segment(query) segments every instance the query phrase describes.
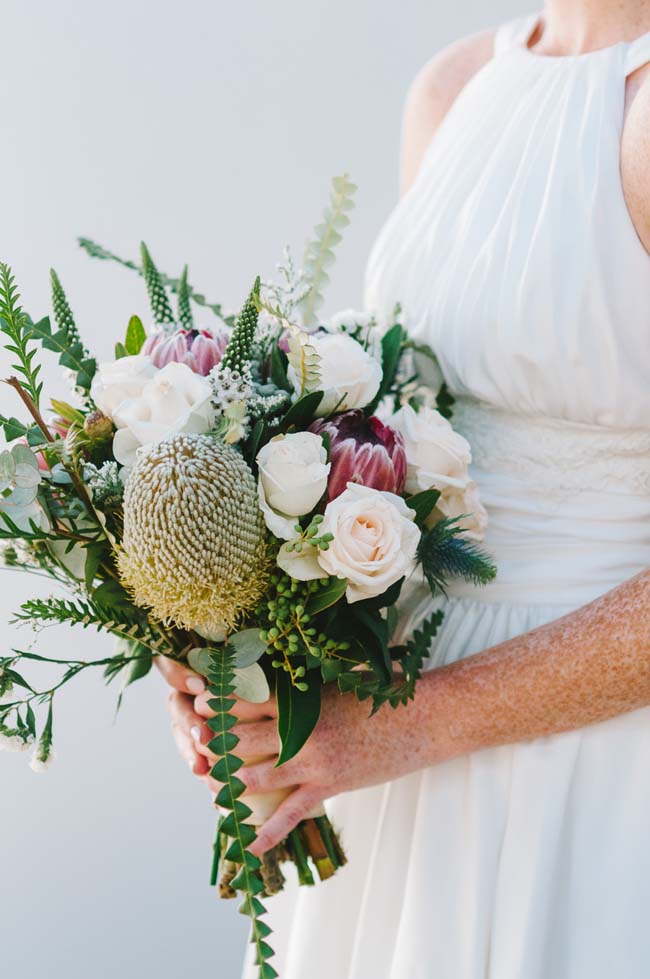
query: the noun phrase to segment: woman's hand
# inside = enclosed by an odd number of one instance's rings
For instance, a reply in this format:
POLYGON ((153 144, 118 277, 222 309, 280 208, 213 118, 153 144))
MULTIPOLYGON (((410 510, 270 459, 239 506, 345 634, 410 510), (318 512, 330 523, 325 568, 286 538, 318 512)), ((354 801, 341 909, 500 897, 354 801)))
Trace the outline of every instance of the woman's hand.
MULTIPOLYGON (((325 687, 320 718, 309 740, 297 756, 280 767, 275 767, 280 748, 277 730, 277 708, 274 700, 258 705, 239 700, 232 711, 240 720, 232 729, 239 739, 236 752, 243 760, 265 758, 240 769, 237 773, 250 793, 262 794, 280 789, 290 790, 290 794, 261 828, 250 851, 258 855, 276 845, 306 816, 324 800, 342 792, 387 781, 441 760, 442 753, 433 753, 431 739, 422 737, 417 703, 395 711, 386 707, 369 719, 370 703, 360 703, 353 694, 341 695, 336 687, 325 687)), ((207 704, 211 696, 205 691, 192 698, 193 688, 204 681, 180 664, 167 660, 160 663, 161 671, 174 687, 169 702, 177 744, 193 770, 215 793, 222 787, 207 774, 216 760, 206 747, 213 734, 204 722, 214 715, 207 704)))

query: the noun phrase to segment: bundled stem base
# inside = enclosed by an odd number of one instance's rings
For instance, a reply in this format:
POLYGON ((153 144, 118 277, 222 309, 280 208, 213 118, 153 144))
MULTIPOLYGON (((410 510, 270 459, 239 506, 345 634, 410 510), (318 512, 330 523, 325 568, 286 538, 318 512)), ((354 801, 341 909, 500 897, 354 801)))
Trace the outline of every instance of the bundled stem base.
MULTIPOLYGON (((346 858, 337 834, 326 815, 302 821, 292 832, 286 840, 264 854, 259 871, 264 887, 260 897, 271 896, 283 890, 285 880, 282 864, 294 863, 300 884, 310 886, 315 884, 314 872, 321 881, 332 877, 340 867, 346 863, 346 858)), ((215 862, 211 883, 218 884, 220 897, 229 899, 237 896, 231 884, 240 870, 239 864, 225 858, 229 840, 218 831, 215 846, 215 862)))

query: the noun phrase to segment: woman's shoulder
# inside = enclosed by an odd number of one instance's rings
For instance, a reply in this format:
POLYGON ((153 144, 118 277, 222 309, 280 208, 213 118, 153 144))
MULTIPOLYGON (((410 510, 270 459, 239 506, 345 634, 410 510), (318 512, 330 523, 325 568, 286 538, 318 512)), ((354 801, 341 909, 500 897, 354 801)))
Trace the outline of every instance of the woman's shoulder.
POLYGON ((432 137, 461 91, 478 71, 493 57, 496 31, 492 28, 463 38, 446 47, 434 56, 420 69, 410 86, 406 99, 403 120, 401 168, 401 181, 402 191, 406 191, 415 178, 425 151, 432 137))
POLYGON ((628 81, 627 94, 627 110, 621 145, 621 175, 626 202, 637 231, 646 249, 650 252, 650 197, 647 190, 650 185, 650 64, 646 64, 633 74, 628 81))

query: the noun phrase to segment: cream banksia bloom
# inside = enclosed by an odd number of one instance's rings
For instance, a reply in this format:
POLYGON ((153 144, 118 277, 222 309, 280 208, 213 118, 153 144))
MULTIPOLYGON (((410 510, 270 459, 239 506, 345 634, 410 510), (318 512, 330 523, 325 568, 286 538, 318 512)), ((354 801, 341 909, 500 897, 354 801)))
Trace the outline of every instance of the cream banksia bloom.
POLYGON ((259 601, 266 582, 267 569, 264 522, 257 501, 257 487, 252 473, 238 451, 207 435, 179 433, 141 451, 126 483, 124 499, 124 535, 118 562, 122 579, 137 605, 151 608, 154 618, 196 631, 208 639, 219 640, 259 601))

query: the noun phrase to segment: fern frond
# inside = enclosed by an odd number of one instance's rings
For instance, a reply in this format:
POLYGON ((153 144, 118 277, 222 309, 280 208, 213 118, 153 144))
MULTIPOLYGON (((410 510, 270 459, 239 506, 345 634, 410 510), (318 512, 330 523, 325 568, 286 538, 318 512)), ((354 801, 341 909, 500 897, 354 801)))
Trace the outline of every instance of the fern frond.
POLYGON ((185 265, 179 282, 177 307, 178 311, 178 320, 185 329, 190 330, 193 328, 193 317, 190 302, 190 294, 188 288, 188 267, 185 265))
POLYGON ((38 409, 43 384, 38 379, 40 372, 40 365, 33 362, 37 349, 33 344, 30 319, 21 307, 13 273, 7 264, 0 262, 0 331, 8 338, 3 347, 18 360, 11 366, 22 378, 20 383, 38 409))
POLYGON ((141 242, 141 249, 142 271, 145 281, 149 298, 152 315, 155 323, 159 325, 166 325, 174 322, 174 316, 162 280, 145 243, 141 242))
POLYGON ((395 707, 399 704, 407 704, 409 699, 413 699, 417 681, 421 676, 424 660, 430 655, 431 645, 444 618, 443 610, 436 610, 423 621, 419 629, 415 630, 411 639, 406 643, 405 652, 400 658, 402 669, 402 676, 395 686, 390 699, 391 706, 395 707))
MULTIPOLYGON (((77 240, 81 248, 91 257, 101 260, 114 262, 143 276, 143 270, 136 262, 122 258, 90 239, 81 237, 77 240)), ((235 317, 225 313, 222 304, 209 302, 203 294, 196 291, 187 283, 187 292, 194 303, 210 310, 225 323, 232 327, 235 321, 235 317)), ((179 293, 181 280, 167 275, 159 271, 159 276, 162 284, 170 289, 175 294, 179 293)))
POLYGON ((421 565, 425 576, 432 590, 438 589, 445 594, 445 581, 451 577, 461 577, 477 585, 484 585, 496 577, 496 567, 490 558, 470 540, 463 536, 459 524, 462 517, 451 519, 444 519, 422 534, 417 551, 417 558, 421 565))
POLYGON ((30 600, 22 604, 19 612, 14 615, 13 622, 30 622, 38 625, 61 624, 77 625, 84 628, 93 627, 100 631, 105 631, 124 639, 137 642, 157 653, 174 655, 176 650, 163 634, 157 631, 133 609, 132 615, 123 605, 112 611, 90 600, 51 598, 30 600))
POLYGON ((258 275, 238 317, 234 328, 227 345, 220 365, 221 369, 244 371, 250 359, 251 350, 257 327, 260 286, 260 279, 258 275))
POLYGON ((305 275, 310 284, 310 288, 300 305, 305 326, 313 326, 316 320, 316 313, 323 301, 323 290, 329 281, 328 269, 335 261, 334 249, 342 239, 342 231, 351 222, 347 214, 354 206, 354 194, 357 188, 349 179, 348 174, 333 178, 329 204, 324 213, 322 222, 315 227, 313 239, 307 245, 303 261, 305 275))

